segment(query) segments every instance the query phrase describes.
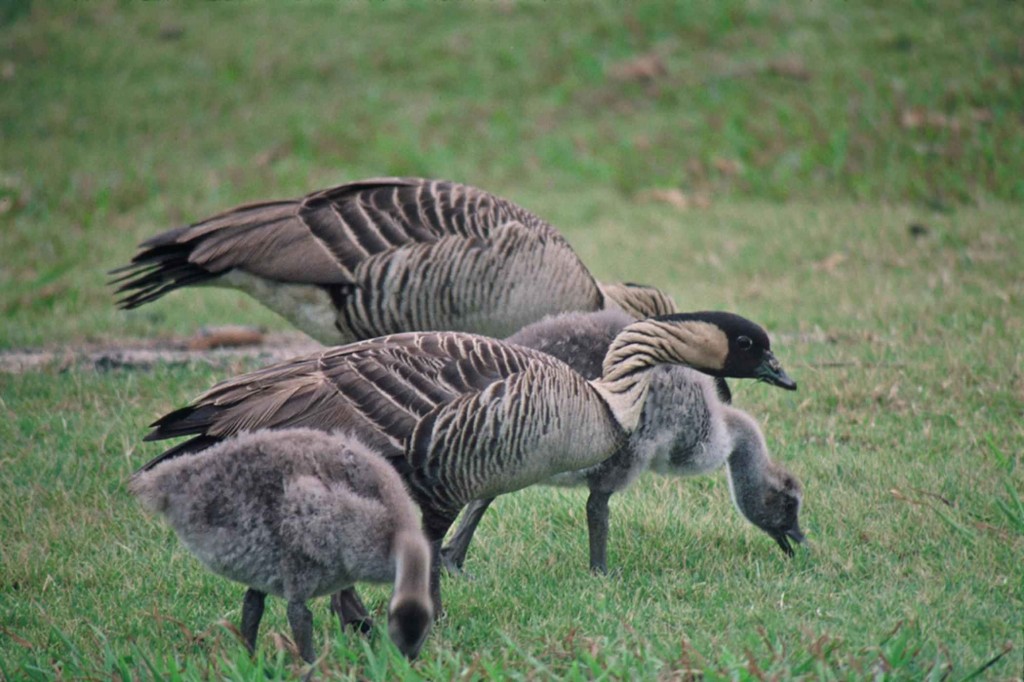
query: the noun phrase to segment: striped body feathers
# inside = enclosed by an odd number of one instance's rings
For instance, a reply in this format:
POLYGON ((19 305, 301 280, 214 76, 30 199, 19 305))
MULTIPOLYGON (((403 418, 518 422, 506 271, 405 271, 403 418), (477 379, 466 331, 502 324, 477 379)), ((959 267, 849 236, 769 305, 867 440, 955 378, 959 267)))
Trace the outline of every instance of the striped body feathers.
POLYGON ((413 178, 382 178, 344 184, 296 199, 244 205, 194 224, 168 231, 143 242, 130 264, 114 271, 122 308, 135 308, 182 287, 204 284, 242 289, 322 343, 336 345, 400 332, 428 330, 464 331, 502 337, 548 314, 571 310, 594 310, 621 307, 639 318, 675 311, 670 298, 653 288, 634 285, 599 285, 560 233, 542 219, 517 205, 480 189, 451 182, 413 178))
POLYGON ((471 500, 517 490, 562 472, 588 467, 612 456, 639 420, 653 368, 663 364, 681 364, 733 376, 763 376, 783 386, 792 384, 770 351, 766 333, 752 322, 727 313, 697 313, 653 318, 628 325, 613 340, 604 361, 602 376, 591 382, 551 355, 486 337, 454 332, 404 333, 325 350, 222 382, 188 406, 160 418, 146 440, 193 436, 144 466, 144 470, 183 453, 199 450, 242 431, 303 426, 328 431, 345 430, 384 455, 407 481, 412 495, 422 508, 424 529, 435 550, 431 584, 436 613, 441 611, 437 558, 442 538, 462 507, 471 500))

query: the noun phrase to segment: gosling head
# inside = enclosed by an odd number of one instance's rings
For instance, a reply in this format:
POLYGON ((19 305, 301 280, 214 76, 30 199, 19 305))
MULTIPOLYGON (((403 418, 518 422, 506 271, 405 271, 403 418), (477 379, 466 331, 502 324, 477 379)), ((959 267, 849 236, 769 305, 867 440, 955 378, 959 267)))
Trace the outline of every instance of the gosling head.
POLYGON ((681 332, 676 334, 687 347, 692 356, 689 364, 702 372, 716 377, 753 378, 787 390, 796 390, 798 384, 788 376, 771 350, 769 337, 764 329, 755 323, 743 317, 732 313, 716 311, 706 311, 662 316, 653 319, 671 324, 681 332))
POLYGON ((396 598, 391 603, 388 616, 388 630, 390 638, 396 646, 407 658, 412 659, 416 658, 427 636, 433 621, 433 614, 429 601, 413 598, 396 598))
POLYGON ((742 506, 741 510, 751 522, 772 537, 787 556, 794 557, 794 550, 791 541, 801 544, 805 542, 805 537, 799 526, 798 518, 802 500, 802 487, 795 476, 778 468, 774 473, 768 485, 762 492, 759 500, 754 500, 742 506))

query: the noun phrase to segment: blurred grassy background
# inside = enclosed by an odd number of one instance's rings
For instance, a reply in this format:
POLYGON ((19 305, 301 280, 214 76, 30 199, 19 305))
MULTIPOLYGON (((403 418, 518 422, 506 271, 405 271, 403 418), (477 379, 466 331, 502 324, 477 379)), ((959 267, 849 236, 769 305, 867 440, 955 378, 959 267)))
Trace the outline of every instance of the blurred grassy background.
MULTIPOLYGON (((1024 481, 1024 274, 1024 4, 1017 2, 790 2, 398 3, 0 3, 0 348, 188 334, 200 325, 238 322, 287 327, 256 303, 231 292, 185 291, 129 314, 115 310, 104 272, 128 261, 139 239, 245 201, 288 196, 366 176, 416 174, 470 182, 522 203, 562 229, 597 276, 663 285, 685 307, 734 309, 767 325, 783 364, 802 384, 796 396, 739 383, 736 402, 760 419, 773 452, 801 477, 807 490, 804 520, 814 547, 790 563, 730 508, 723 475, 676 482, 649 477, 612 502, 611 578, 599 581, 584 573, 583 495, 540 489, 508 497, 485 521, 467 566, 478 580, 445 582, 452 611, 412 670, 384 647, 341 636, 317 606, 318 636, 335 644, 326 668, 331 677, 477 679, 512 673, 533 679, 684 678, 695 668, 720 678, 963 679, 1012 647, 985 675, 1018 677, 1024 644, 1024 481)), ((122 481, 159 448, 139 443, 145 424, 245 365, 103 372, 55 367, 0 380, 0 678, 215 677, 264 679, 217 619, 238 620, 239 589, 202 571, 161 525, 143 520, 122 481)), ((275 651, 271 634, 262 639, 275 677, 293 670, 275 651)), ((267 633, 286 631, 279 604, 268 611, 267 633)), ((385 591, 370 591, 379 612, 385 591)))
MULTIPOLYGON (((930 211, 1024 199, 1024 7, 1019 2, 815 3, 732 1, 709 3, 535 3, 499 0, 483 3, 342 3, 252 4, 14 3, 0 18, 0 136, 0 248, 7 255, 0 270, 0 313, 11 322, 0 334, 0 346, 104 335, 124 329, 123 317, 111 311, 102 272, 130 258, 134 242, 148 235, 252 199, 291 195, 358 177, 389 174, 442 177, 474 183, 526 204, 575 237, 617 205, 651 201, 692 208, 732 201, 901 202, 930 211)), ((166 312, 150 312, 126 328, 132 334, 150 333, 166 312)), ((215 316, 231 312, 235 305, 214 303, 215 316)))

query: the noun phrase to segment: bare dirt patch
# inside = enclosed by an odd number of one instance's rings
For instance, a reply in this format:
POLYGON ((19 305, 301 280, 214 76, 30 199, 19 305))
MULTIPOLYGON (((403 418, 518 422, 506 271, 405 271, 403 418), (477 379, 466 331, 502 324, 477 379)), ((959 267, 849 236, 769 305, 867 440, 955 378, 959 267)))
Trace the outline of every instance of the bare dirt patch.
POLYGON ((17 349, 0 351, 0 373, 20 373, 55 368, 61 371, 72 369, 91 368, 101 371, 121 369, 149 369, 157 365, 206 364, 212 366, 225 366, 242 359, 252 359, 262 363, 269 364, 314 351, 323 347, 305 335, 295 332, 264 333, 258 329, 246 327, 220 327, 202 330, 189 338, 126 339, 108 343, 88 343, 69 346, 17 349))

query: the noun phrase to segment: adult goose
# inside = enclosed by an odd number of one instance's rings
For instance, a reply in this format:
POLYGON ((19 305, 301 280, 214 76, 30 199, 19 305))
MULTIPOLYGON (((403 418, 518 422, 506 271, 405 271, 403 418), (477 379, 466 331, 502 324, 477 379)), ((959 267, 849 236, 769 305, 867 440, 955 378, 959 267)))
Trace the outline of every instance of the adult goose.
POLYGON ((414 178, 379 178, 348 183, 294 199, 246 204, 193 224, 164 232, 142 243, 130 264, 113 271, 122 309, 135 308, 182 287, 204 284, 237 288, 244 291, 323 344, 337 345, 393 333, 433 330, 467 331, 501 338, 550 313, 621 308, 639 318, 676 312, 670 298, 653 288, 634 285, 600 285, 560 233, 548 223, 518 205, 477 188, 452 182, 414 178))
MULTIPOLYGON (((589 535, 591 571, 603 573, 607 571, 607 543, 609 524, 609 497, 614 493, 626 489, 645 469, 668 475, 691 476, 710 472, 726 466, 733 504, 749 521, 772 537, 787 555, 793 556, 792 542, 804 542, 798 520, 803 491, 798 479, 770 458, 763 435, 755 420, 743 411, 730 406, 713 378, 684 366, 663 366, 651 371, 650 388, 636 428, 612 457, 584 469, 557 474, 543 483, 559 486, 587 486, 590 492, 586 507, 589 535)), ((600 376, 603 359, 617 334, 634 320, 619 310, 591 313, 566 313, 539 321, 510 336, 507 341, 552 354, 589 379, 600 376)), ((455 533, 441 555, 444 563, 452 573, 461 570, 472 537, 492 499, 476 500, 467 507, 455 533)))
MULTIPOLYGON (((424 531, 432 545, 431 588, 436 614, 441 612, 438 557, 444 535, 465 503, 520 489, 564 471, 578 470, 609 458, 638 423, 653 369, 663 364, 684 364, 716 375, 759 378, 786 388, 796 388, 772 353, 766 331, 749 320, 727 312, 666 315, 629 324, 614 338, 605 357, 601 377, 589 381, 552 355, 482 336, 453 332, 405 333, 337 347, 258 370, 218 384, 189 405, 158 419, 146 440, 193 436, 154 459, 143 470, 182 454, 201 449, 241 431, 302 426, 329 431, 344 430, 384 455, 405 479, 422 510, 424 531)), ((365 612, 355 617, 343 597, 337 604, 345 621, 358 621, 365 612)))

